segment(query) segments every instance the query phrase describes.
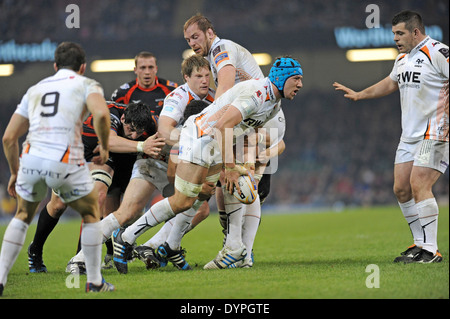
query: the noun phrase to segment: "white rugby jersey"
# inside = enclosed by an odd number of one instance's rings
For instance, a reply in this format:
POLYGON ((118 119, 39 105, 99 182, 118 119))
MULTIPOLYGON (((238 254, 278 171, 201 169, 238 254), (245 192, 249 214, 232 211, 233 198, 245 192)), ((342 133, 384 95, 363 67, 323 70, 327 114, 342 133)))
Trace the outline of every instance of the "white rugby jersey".
POLYGON ((167 116, 173 119, 178 123, 182 122, 184 118, 184 113, 187 105, 193 100, 201 100, 209 104, 211 104, 214 100, 215 95, 215 91, 209 88, 209 92, 207 96, 202 99, 192 91, 189 87, 187 83, 186 83, 173 90, 165 99, 163 108, 159 116, 167 116))
POLYGON ((402 134, 401 141, 410 142, 420 141, 422 138, 449 142, 449 90, 449 59, 448 46, 428 37, 419 44, 407 54, 400 54, 396 59, 390 78, 398 83, 400 94, 402 114, 402 134))
POLYGON ((286 127, 285 117, 282 108, 280 108, 278 113, 271 119, 264 124, 263 128, 266 129, 266 134, 270 136, 270 145, 269 149, 275 147, 284 138, 286 127))
POLYGON ((195 119, 195 123, 197 127, 197 136, 200 137, 207 134, 212 134, 216 123, 227 110, 231 104, 240 111, 242 116, 242 121, 234 127, 234 136, 236 137, 246 133, 248 129, 253 129, 262 126, 279 112, 280 108, 280 100, 275 97, 270 80, 267 77, 262 79, 253 79, 239 83, 228 90, 213 103, 202 111, 195 119))
POLYGON ((264 76, 259 66, 253 56, 248 50, 231 40, 220 39, 217 35, 206 58, 210 62, 212 73, 216 87, 218 86, 218 81, 217 79, 219 70, 227 65, 233 65, 236 69, 235 84, 250 79, 262 79, 264 76))
POLYGON ((30 88, 22 99, 15 112, 28 119, 30 124, 29 131, 23 146, 23 151, 39 157, 71 164, 79 164, 84 163, 84 148, 81 137, 83 121, 88 114, 86 100, 91 93, 98 93, 103 95, 103 90, 98 82, 80 75, 70 69, 61 69, 54 75, 46 78, 30 88))

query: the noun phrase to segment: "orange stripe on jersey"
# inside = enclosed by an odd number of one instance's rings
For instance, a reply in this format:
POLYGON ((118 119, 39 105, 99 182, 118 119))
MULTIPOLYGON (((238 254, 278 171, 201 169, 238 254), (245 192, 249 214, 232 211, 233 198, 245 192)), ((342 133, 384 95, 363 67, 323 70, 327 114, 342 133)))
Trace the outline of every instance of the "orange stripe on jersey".
POLYGON ((428 47, 425 46, 421 48, 420 51, 425 54, 428 58, 431 64, 432 62, 431 57, 428 47))
POLYGON ((26 154, 29 152, 30 148, 30 144, 27 144, 24 149, 23 153, 26 154))
POLYGON ((98 136, 94 133, 83 132, 82 134, 83 136, 92 137, 96 137, 98 136))
POLYGON ((405 53, 404 55, 403 55, 399 58, 397 62, 404 58, 406 55, 405 53))
POLYGON ((136 84, 129 89, 124 97, 117 99, 116 103, 117 102, 123 103, 125 104, 129 104, 131 97, 131 96, 136 89, 137 87, 138 89, 138 82, 136 78, 136 84))
POLYGON ((202 130, 201 125, 200 123, 202 118, 207 114, 205 112, 205 114, 198 116, 194 121, 197 127, 197 138, 200 138, 202 137, 207 134, 202 130))
POLYGON ((214 98, 210 95, 208 93, 208 97, 207 95, 206 100, 212 103, 214 102, 214 98))
POLYGON ((193 99, 194 101, 194 97, 190 94, 192 93, 188 92, 188 103, 186 104, 189 104, 193 99))
POLYGON ((424 135, 424 139, 426 140, 430 139, 430 132, 431 128, 430 121, 429 119, 427 126, 426 131, 424 135))
POLYGON ((65 152, 62 158, 61 157, 61 162, 66 163, 70 162, 69 161, 70 147, 68 147, 65 152))

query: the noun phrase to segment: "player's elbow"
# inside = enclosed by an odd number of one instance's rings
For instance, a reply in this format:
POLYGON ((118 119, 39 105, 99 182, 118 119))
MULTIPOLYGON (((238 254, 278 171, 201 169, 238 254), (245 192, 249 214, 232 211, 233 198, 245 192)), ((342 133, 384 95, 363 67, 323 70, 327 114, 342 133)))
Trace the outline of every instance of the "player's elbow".
POLYGON ((10 148, 11 144, 11 139, 9 135, 5 134, 6 135, 3 135, 2 139, 3 147, 6 148, 10 148))
POLYGON ((3 147, 8 149, 12 147, 12 146, 18 142, 18 138, 12 134, 10 132, 6 131, 3 136, 2 139, 3 147))

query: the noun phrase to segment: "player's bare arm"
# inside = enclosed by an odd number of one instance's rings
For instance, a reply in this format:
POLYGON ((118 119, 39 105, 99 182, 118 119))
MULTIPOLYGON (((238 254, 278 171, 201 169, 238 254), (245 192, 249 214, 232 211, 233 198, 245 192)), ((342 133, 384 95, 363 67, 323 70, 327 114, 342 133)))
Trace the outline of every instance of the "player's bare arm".
POLYGON ((334 82, 333 85, 336 91, 342 91, 346 94, 343 96, 353 101, 357 101, 359 100, 379 98, 390 94, 398 90, 398 86, 397 82, 393 81, 388 75, 386 78, 375 84, 361 91, 357 92, 337 82, 334 82))
POLYGON ((158 124, 158 130, 159 136, 165 139, 165 143, 171 146, 175 145, 178 141, 180 133, 180 131, 176 128, 177 122, 173 119, 167 116, 162 115, 159 117, 158 124))
POLYGON ((19 138, 27 132, 29 127, 29 123, 28 119, 18 114, 13 114, 13 115, 6 129, 2 139, 4 153, 9 165, 11 176, 9 180, 7 189, 10 196, 16 198, 15 183, 17 178, 17 174, 19 167, 19 138))
POLYGON ((163 138, 159 137, 158 133, 155 134, 149 137, 143 142, 137 141, 119 136, 117 134, 114 130, 111 130, 109 140, 109 151, 117 153, 134 153, 142 148, 143 153, 153 157, 157 157, 165 143, 163 138), (142 143, 140 147, 138 143, 142 143))
POLYGON ((234 86, 235 82, 236 72, 236 68, 232 65, 225 65, 218 73, 218 85, 215 96, 216 100, 219 97, 229 89, 234 86))

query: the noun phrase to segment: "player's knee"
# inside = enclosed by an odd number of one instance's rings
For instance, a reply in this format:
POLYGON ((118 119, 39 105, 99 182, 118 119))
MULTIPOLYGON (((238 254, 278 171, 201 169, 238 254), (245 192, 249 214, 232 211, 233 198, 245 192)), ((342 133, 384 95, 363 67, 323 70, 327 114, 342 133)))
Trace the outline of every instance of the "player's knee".
POLYGON ((47 211, 50 216, 54 218, 60 218, 62 214, 63 214, 67 207, 67 205, 65 204, 60 200, 53 201, 53 200, 47 204, 47 211))
POLYGON ((398 201, 403 202, 405 202, 411 199, 412 195, 412 190, 410 185, 402 185, 394 183, 393 190, 394 194, 398 200, 398 201))

